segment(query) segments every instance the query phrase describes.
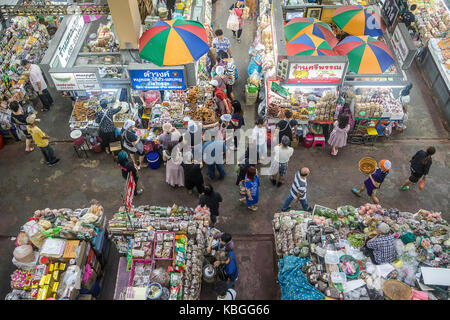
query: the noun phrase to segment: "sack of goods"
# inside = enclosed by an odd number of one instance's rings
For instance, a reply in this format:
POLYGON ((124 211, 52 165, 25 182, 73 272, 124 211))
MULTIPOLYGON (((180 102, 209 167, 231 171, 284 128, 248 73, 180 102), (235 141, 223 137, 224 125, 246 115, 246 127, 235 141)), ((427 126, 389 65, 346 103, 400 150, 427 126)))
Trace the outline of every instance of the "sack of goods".
POLYGON ((227 29, 234 30, 232 31, 237 31, 239 28, 239 21, 237 16, 234 12, 232 13, 231 13, 227 21, 227 29))

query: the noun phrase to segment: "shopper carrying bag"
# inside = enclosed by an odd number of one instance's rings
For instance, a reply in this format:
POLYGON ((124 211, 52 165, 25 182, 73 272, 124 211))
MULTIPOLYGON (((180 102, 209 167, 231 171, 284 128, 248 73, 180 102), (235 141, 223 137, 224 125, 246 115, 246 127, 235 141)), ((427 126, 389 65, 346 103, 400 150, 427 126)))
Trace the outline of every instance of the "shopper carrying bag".
POLYGON ((234 13, 236 12, 232 11, 229 16, 227 22, 227 29, 234 31, 237 31, 239 28, 239 21, 238 16, 234 13))

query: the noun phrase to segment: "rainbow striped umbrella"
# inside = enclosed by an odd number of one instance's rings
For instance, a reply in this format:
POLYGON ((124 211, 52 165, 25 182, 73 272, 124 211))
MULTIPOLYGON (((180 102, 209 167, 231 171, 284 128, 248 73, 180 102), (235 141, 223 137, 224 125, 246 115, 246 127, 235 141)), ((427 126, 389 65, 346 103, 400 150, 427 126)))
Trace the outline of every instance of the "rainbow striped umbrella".
POLYGON ((383 35, 386 29, 386 25, 379 15, 375 13, 370 13, 365 10, 362 6, 344 6, 335 10, 332 20, 341 30, 350 34, 358 36, 367 35, 375 37, 383 35))
POLYGON ((165 65, 169 66, 186 64, 197 60, 209 51, 209 47, 206 32, 202 24, 196 21, 191 20, 175 19, 176 20, 160 21, 156 23, 142 35, 139 41, 139 56, 144 59, 150 61, 159 66, 165 65))
POLYGON ((332 48, 328 42, 316 36, 307 34, 302 34, 286 45, 286 48, 288 56, 323 56, 336 55, 332 48))
POLYGON ((285 25, 284 30, 285 37, 287 42, 290 42, 295 39, 299 36, 303 34, 311 34, 325 40, 333 47, 339 42, 332 31, 331 27, 326 23, 321 21, 314 18, 295 18, 285 25))
POLYGON ((360 74, 380 74, 384 72, 394 63, 394 59, 388 45, 369 36, 349 36, 337 44, 335 48, 336 53, 342 55, 347 55, 349 62, 348 70, 360 74))

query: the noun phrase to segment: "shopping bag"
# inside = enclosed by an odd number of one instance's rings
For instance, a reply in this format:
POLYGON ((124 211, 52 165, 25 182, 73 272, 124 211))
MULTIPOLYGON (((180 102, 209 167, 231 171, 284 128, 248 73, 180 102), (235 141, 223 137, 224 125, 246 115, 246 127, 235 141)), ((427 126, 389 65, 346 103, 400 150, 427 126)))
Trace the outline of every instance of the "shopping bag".
POLYGON ((249 14, 250 8, 247 6, 245 6, 243 10, 243 12, 241 17, 244 21, 245 20, 249 18, 249 14))
POLYGON ((233 31, 237 31, 239 28, 239 20, 237 16, 233 11, 232 14, 231 12, 227 21, 227 29, 229 29, 233 31))
POLYGON ((419 183, 418 186, 420 190, 424 190, 425 184, 425 180, 422 179, 419 183))

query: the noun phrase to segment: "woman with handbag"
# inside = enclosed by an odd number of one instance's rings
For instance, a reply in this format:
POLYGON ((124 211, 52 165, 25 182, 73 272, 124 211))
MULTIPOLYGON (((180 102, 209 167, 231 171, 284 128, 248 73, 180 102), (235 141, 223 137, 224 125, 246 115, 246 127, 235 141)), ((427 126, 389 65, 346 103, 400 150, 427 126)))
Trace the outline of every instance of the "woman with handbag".
POLYGON ((18 137, 21 141, 25 137, 26 146, 25 151, 28 152, 32 152, 35 148, 31 146, 32 136, 28 133, 27 128, 27 124, 26 119, 28 115, 23 110, 18 101, 13 101, 8 105, 11 110, 11 124, 15 126, 18 137))
POLYGON ((144 151, 144 146, 142 142, 138 136, 135 131, 135 121, 127 119, 123 126, 123 130, 121 135, 124 148, 128 151, 133 162, 136 166, 137 170, 140 170, 141 165, 143 165, 145 152, 144 151), (136 164, 135 154, 139 154, 139 165, 136 164))
POLYGON ((143 189, 142 188, 138 189, 138 182, 139 178, 138 176, 137 169, 134 163, 128 159, 127 154, 126 152, 122 150, 118 154, 118 165, 119 167, 122 171, 122 175, 124 179, 128 179, 128 174, 132 173, 136 186, 134 192, 134 196, 139 195, 143 193, 143 189))
POLYGON ((232 31, 234 36, 237 40, 238 43, 240 43, 240 38, 242 34, 242 32, 244 21, 242 18, 243 10, 245 6, 243 0, 237 0, 234 4, 230 6, 229 11, 231 14, 235 14, 237 16, 239 24, 239 27, 237 31, 233 30, 232 31))

